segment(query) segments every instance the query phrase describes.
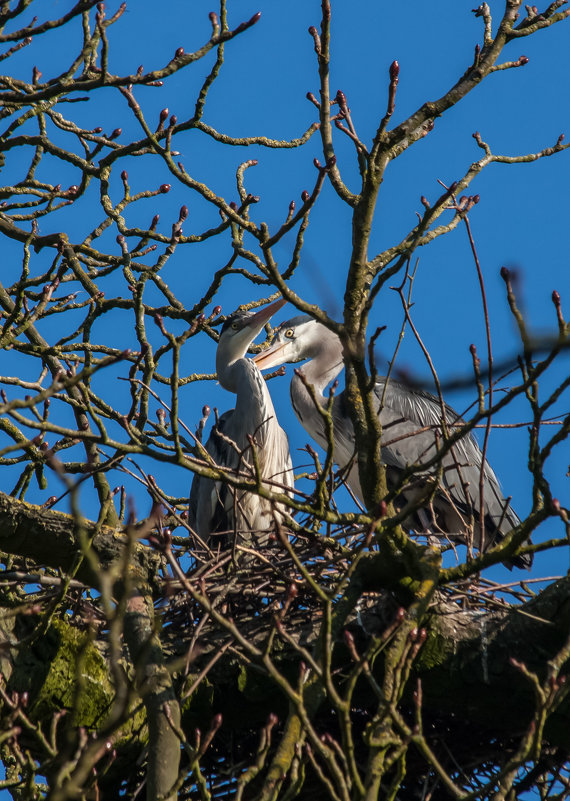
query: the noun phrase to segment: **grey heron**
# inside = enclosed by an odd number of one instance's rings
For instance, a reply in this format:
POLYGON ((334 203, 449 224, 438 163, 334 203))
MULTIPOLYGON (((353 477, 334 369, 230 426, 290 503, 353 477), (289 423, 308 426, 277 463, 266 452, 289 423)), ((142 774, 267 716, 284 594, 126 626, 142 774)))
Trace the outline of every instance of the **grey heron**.
MULTIPOLYGON (((236 312, 226 320, 221 330, 216 355, 216 369, 219 382, 223 388, 236 395, 236 409, 225 412, 215 425, 205 446, 216 465, 231 469, 237 479, 252 481, 255 477, 252 441, 262 482, 266 488, 289 493, 293 486, 293 475, 287 435, 279 425, 266 383, 257 366, 246 355, 248 347, 274 313, 287 302, 281 299, 255 312, 236 312)), ((214 534, 222 535, 218 541, 224 545, 230 535, 236 534, 249 544, 264 545, 267 539, 267 533, 274 525, 275 505, 255 493, 233 488, 228 484, 195 474, 190 492, 189 523, 204 541, 211 540, 214 534)))
MULTIPOLYGON (((431 504, 421 508, 415 514, 423 530, 465 542, 465 532, 473 514, 474 523, 473 543, 482 550, 498 541, 519 524, 520 520, 503 495, 492 467, 485 461, 483 471, 484 542, 480 543, 482 530, 479 522, 481 508, 480 483, 483 456, 474 438, 469 434, 458 440, 440 460, 441 477, 440 484, 431 504)), ((388 486, 396 486, 403 469, 414 465, 420 468, 413 481, 404 487, 401 494, 405 500, 415 500, 426 478, 437 473, 437 467, 426 468, 423 473, 420 466, 432 459, 443 442, 442 431, 442 409, 439 399, 425 391, 418 391, 392 379, 378 378, 374 391, 382 430, 382 460, 386 466, 388 486)), ((326 450, 328 444, 323 420, 306 386, 312 384, 318 403, 325 404, 324 390, 344 367, 342 344, 337 335, 309 316, 301 315, 282 323, 277 329, 271 346, 253 359, 261 370, 288 362, 309 361, 296 371, 290 385, 291 402, 297 417, 310 436, 326 450)), ((346 481, 354 493, 363 500, 356 460, 354 429, 347 410, 344 392, 335 397, 332 406, 334 457, 340 468, 348 467, 346 481)), ((531 567, 531 555, 522 555, 505 562, 506 566, 531 567)), ((445 417, 448 426, 463 425, 461 418, 446 404, 445 417)))

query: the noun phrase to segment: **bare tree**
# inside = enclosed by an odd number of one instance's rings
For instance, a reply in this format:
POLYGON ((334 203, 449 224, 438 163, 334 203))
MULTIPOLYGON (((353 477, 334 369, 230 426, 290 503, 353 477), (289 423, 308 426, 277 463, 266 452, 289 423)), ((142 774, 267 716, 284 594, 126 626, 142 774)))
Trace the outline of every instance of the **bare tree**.
POLYGON ((467 193, 487 166, 567 157, 563 137, 538 152, 500 156, 476 133, 479 158, 433 201, 422 197, 416 225, 382 252, 371 252, 377 202, 387 169, 433 130, 435 121, 495 72, 524 67, 526 56, 509 61, 511 43, 548 31, 570 15, 560 0, 541 11, 514 0, 475 8, 483 29, 470 64, 446 92, 391 128, 397 101, 399 64, 392 62, 386 81, 386 109, 370 142, 360 138, 345 93, 329 91, 331 2, 322 0, 319 27, 310 27, 316 59, 315 121, 294 140, 234 136, 205 121, 210 92, 235 42, 251 34, 261 15, 236 21, 224 0, 210 16, 210 33, 193 53, 178 47, 165 65, 149 71, 135 65, 125 74, 112 72, 115 25, 124 25, 126 5, 107 12, 103 3, 81 0, 60 18, 44 16, 46 4, 5 0, 0 5, 0 58, 17 66, 0 77, 0 156, 6 184, 1 187, 0 226, 5 262, 0 289, 2 367, 0 422, 4 492, 0 494, 0 716, 0 753, 6 774, 0 785, 16 799, 215 798, 260 799, 514 799, 529 791, 544 799, 570 797, 567 755, 570 744, 568 576, 533 587, 533 577, 497 583, 481 572, 507 559, 568 548, 569 510, 553 496, 544 467, 570 433, 570 414, 552 419, 570 380, 558 367, 570 340, 559 293, 553 292, 552 331, 537 339, 522 314, 511 272, 502 269, 507 303, 520 335, 519 355, 505 365, 493 360, 485 288, 469 216, 480 197, 467 193), (180 397, 186 386, 215 378, 202 370, 204 344, 216 339, 234 283, 251 308, 281 296, 337 334, 344 347, 347 410, 356 435, 356 458, 365 509, 336 490, 346 477, 335 468, 331 402, 320 409, 330 444, 324 457, 308 446, 309 467, 292 498, 281 484, 262 481, 257 469, 255 431, 248 432, 253 458, 234 470, 214 462, 201 442, 211 414, 209 405, 189 419, 180 397), (532 489, 528 515, 500 542, 479 552, 472 541, 477 509, 465 518, 464 550, 443 536, 410 531, 409 521, 440 489, 442 465, 455 444, 480 425, 485 456, 496 414, 524 400, 532 489), (446 426, 441 382, 410 313, 417 250, 463 226, 467 234, 481 287, 488 346, 484 360, 472 347, 472 375, 457 379, 473 392, 474 407, 464 424, 446 426), (392 283, 402 303, 403 327, 389 368, 392 373, 404 330, 416 337, 430 366, 442 409, 437 450, 419 498, 405 495, 427 465, 412 464, 390 483, 382 459, 383 434, 374 399, 375 345, 381 330, 367 331, 372 308, 392 283), (217 148, 301 149, 309 143, 323 152, 299 205, 280 198, 288 211, 278 223, 259 222, 264 206, 246 187, 250 158, 237 167, 234 192, 223 195, 180 155, 189 132, 197 132, 217 148), (342 319, 335 319, 293 289, 306 232, 325 186, 349 209, 352 226, 342 319), (233 491, 255 493, 281 510, 267 546, 238 539, 224 550, 201 540, 188 522, 188 496, 172 492, 174 474, 188 486, 196 473, 233 491), (185 117, 152 110, 152 99, 180 74, 200 70, 209 53, 215 56, 185 117), (17 57, 63 32, 68 67, 59 74, 19 77, 17 57), (208 276, 205 290, 185 277, 187 303, 172 288, 186 259, 208 276), (529 537, 548 517, 557 522, 558 537, 529 544, 529 537), (170 197, 180 206, 165 231, 156 214, 148 225, 148 200, 171 215, 170 197), (338 142, 353 146, 353 165, 340 169, 338 142), (120 117, 108 126, 107 106, 120 117))

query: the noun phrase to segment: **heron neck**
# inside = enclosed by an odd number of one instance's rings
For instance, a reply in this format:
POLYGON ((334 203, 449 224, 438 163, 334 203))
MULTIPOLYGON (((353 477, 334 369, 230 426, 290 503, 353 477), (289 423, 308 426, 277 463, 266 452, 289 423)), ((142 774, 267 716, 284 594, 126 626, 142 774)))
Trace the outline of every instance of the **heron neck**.
POLYGON ((300 368, 300 371, 303 375, 307 383, 313 386, 318 396, 322 396, 327 385, 332 382, 344 367, 341 341, 329 331, 323 340, 319 350, 314 357, 300 368))
POLYGON ((249 358, 242 358, 218 370, 218 379, 223 388, 237 395, 235 411, 238 417, 248 421, 248 433, 253 433, 256 427, 275 414, 271 398, 264 379, 256 365, 249 358))

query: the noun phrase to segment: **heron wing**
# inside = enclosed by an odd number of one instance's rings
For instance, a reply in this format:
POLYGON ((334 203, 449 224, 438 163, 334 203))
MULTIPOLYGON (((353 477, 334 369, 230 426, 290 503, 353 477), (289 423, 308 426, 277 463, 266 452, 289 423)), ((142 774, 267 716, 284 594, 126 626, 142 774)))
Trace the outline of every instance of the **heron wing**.
MULTIPOLYGON (((378 381, 375 392, 380 407, 380 418, 383 428, 383 455, 387 464, 399 467, 424 463, 431 459, 443 444, 442 421, 443 414, 451 433, 466 423, 448 404, 441 405, 440 400, 426 391, 412 389, 396 381, 378 381)), ((466 433, 441 459, 443 472, 441 484, 461 512, 478 514, 480 510, 480 476, 483 459, 481 450, 471 433, 466 433)), ((510 507, 502 492, 497 478, 489 463, 485 460, 483 485, 485 517, 495 530, 506 533, 521 521, 510 507)))
MULTIPOLYGON (((203 539, 207 540, 211 534, 217 531, 228 531, 232 526, 227 512, 228 504, 228 487, 222 482, 195 474, 192 482, 189 503, 189 524, 203 539)), ((205 446, 206 450, 217 465, 228 466, 231 455, 235 453, 223 435, 235 410, 229 410, 222 415, 212 430, 205 446)))

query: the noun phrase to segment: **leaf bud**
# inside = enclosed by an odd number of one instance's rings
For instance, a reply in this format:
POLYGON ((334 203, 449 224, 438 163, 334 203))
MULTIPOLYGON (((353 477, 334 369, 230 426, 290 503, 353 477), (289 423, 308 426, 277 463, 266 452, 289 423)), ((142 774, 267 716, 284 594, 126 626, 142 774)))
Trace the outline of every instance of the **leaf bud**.
POLYGON ((171 185, 166 183, 164 184, 162 184, 159 188, 159 192, 164 194, 169 192, 171 188, 171 185))

